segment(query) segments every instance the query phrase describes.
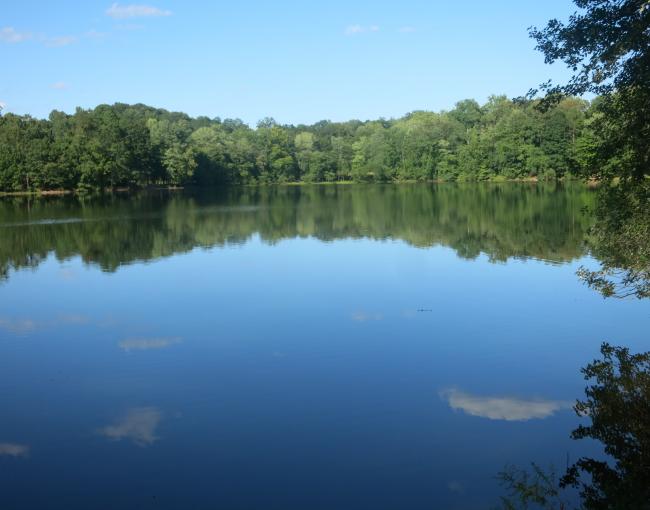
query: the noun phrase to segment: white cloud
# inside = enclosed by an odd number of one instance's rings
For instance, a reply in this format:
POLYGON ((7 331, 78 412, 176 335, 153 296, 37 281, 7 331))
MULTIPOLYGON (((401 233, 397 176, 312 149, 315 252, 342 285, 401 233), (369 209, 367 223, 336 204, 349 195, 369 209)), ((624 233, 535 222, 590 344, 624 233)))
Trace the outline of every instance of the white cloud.
POLYGON ((114 29, 121 31, 134 31, 141 30, 145 28, 144 25, 140 24, 131 23, 127 23, 125 24, 121 24, 115 25, 114 29))
MULTIPOLYGON (((28 40, 33 39, 49 47, 60 47, 69 45, 78 41, 79 37, 70 35, 50 37, 45 34, 35 34, 24 32, 18 32, 12 27, 0 28, 0 41, 8 43, 19 43, 28 40)), ((94 38, 96 39, 105 36, 105 34, 92 30, 83 35, 88 38, 94 38)))
POLYGON ((94 29, 92 29, 88 31, 83 35, 87 38, 97 40, 105 38, 107 35, 107 33, 98 31, 94 29))
POLYGON ((135 4, 121 6, 117 3, 113 3, 111 7, 105 11, 107 15, 115 19, 125 19, 139 17, 151 17, 170 16, 172 13, 168 10, 162 10, 156 7, 145 5, 133 5, 135 4))
POLYGON ((416 28, 411 26, 402 26, 404 27, 400 27, 398 31, 401 33, 412 33, 416 32, 416 28))
POLYGON ((29 453, 29 446, 15 443, 0 443, 0 456, 21 457, 27 457, 29 453))
POLYGON ((5 102, 1 101, 0 102, 0 110, 2 110, 6 109, 7 104, 5 102))
POLYGON ((362 26, 360 25, 351 25, 347 27, 346 26, 345 33, 347 35, 352 35, 362 33, 364 30, 362 26))
POLYGON ((18 32, 12 27, 5 27, 0 29, 0 41, 11 43, 17 43, 25 41, 31 39, 32 35, 29 33, 24 33, 18 32))
POLYGON ((181 343, 182 339, 179 337, 162 337, 160 338, 142 338, 126 339, 118 343, 120 348, 127 352, 134 350, 148 350, 165 348, 175 344, 181 343))
POLYGON ((380 29, 380 27, 376 25, 372 25, 367 27, 357 24, 353 24, 355 25, 350 25, 346 27, 344 33, 349 36, 356 35, 369 32, 378 32, 380 29))
POLYGON ((118 441, 125 439, 130 440, 139 446, 147 446, 152 444, 160 438, 156 436, 156 430, 161 420, 162 416, 159 410, 153 407, 143 407, 130 409, 123 418, 115 423, 99 430, 99 433, 110 439, 118 441))
POLYGON ((44 41, 46 46, 51 47, 61 47, 69 45, 77 42, 77 37, 73 36, 59 36, 55 37, 47 38, 44 41))
POLYGON ((51 84, 50 86, 52 89, 61 90, 67 89, 68 87, 67 83, 61 81, 51 84))
POLYGON ((547 400, 526 400, 513 397, 501 396, 478 396, 469 394, 456 389, 450 389, 440 392, 440 396, 447 401, 450 407, 455 410, 460 410, 469 415, 481 417, 493 420, 518 421, 527 421, 533 419, 544 419, 563 409, 571 408, 571 404, 567 402, 547 400))

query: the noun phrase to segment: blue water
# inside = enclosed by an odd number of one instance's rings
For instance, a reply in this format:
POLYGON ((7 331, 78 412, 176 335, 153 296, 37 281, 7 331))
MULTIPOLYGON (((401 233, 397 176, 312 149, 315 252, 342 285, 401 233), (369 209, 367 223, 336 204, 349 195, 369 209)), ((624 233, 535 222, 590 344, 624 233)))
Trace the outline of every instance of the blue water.
MULTIPOLYGON (((582 284, 574 274, 580 266, 599 267, 580 242, 590 219, 582 217, 580 200, 590 201, 588 191, 579 191, 571 215, 554 207, 564 238, 540 225, 536 234, 550 249, 536 256, 517 228, 528 220, 501 203, 513 229, 484 227, 484 216, 466 212, 483 234, 478 256, 463 256, 460 247, 432 233, 467 205, 450 206, 438 215, 405 221, 427 242, 416 243, 399 228, 388 225, 380 236, 373 225, 358 219, 356 233, 338 233, 332 221, 326 233, 319 219, 354 190, 314 205, 312 190, 279 192, 284 212, 294 206, 293 224, 277 220, 276 236, 264 227, 280 209, 277 196, 160 197, 139 205, 79 203, 71 199, 33 204, 6 202, 0 220, 0 239, 7 268, 0 295, 0 508, 90 508, 367 509, 424 508, 474 509, 494 507, 503 491, 494 477, 506 465, 553 464, 560 470, 581 454, 599 454, 598 445, 570 440, 569 434, 579 421, 570 407, 586 386, 578 369, 597 356, 602 340, 642 350, 650 321, 647 304, 632 300, 606 300, 582 284), (100 218, 91 222, 42 222, 86 215, 100 218), (512 234, 512 254, 492 249, 512 234), (122 231, 142 250, 117 242, 114 233, 122 231), (242 231, 242 217, 252 226, 242 231)), ((383 218, 398 217, 404 201, 362 203, 383 218)), ((566 200, 568 190, 550 190, 551 202, 566 200)), ((525 190, 526 205, 541 199, 533 191, 525 190)), ((470 230, 468 220, 457 227, 460 233, 470 230)), ((459 199, 473 192, 460 189, 459 199)))

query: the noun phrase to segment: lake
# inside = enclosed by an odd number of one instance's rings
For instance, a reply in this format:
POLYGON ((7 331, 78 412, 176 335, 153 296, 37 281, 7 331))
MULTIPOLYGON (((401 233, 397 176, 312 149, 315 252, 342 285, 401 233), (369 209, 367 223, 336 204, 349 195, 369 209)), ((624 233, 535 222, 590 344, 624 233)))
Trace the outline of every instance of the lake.
POLYGON ((255 186, 222 191, 148 192, 99 198, 3 198, 0 208, 0 508, 113 509, 117 508, 332 509, 484 509, 498 504, 502 490, 494 477, 507 465, 554 464, 560 471, 582 454, 599 455, 597 444, 571 441, 568 434, 580 422, 570 407, 583 393, 585 382, 578 369, 596 357, 603 340, 644 351, 643 336, 650 326, 646 304, 633 300, 606 300, 583 284, 574 273, 581 267, 598 268, 586 245, 595 193, 582 185, 502 184, 255 186))

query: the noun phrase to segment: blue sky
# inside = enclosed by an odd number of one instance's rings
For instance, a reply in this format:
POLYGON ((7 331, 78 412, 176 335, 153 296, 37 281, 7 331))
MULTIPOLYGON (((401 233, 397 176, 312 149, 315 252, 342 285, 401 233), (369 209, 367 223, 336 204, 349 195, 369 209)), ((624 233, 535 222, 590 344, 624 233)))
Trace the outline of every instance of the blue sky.
POLYGON ((530 25, 540 26, 553 17, 564 19, 575 10, 570 0, 522 1, 351 1, 331 0, 327 2, 239 0, 235 2, 159 0, 116 3, 96 0, 55 2, 26 0, 6 2, 0 14, 0 58, 3 68, 0 84, 0 100, 10 112, 46 117, 53 108, 70 112, 77 106, 88 108, 101 103, 138 102, 197 115, 239 118, 251 124, 268 115, 283 123, 311 123, 322 119, 341 120, 400 116, 412 110, 449 110, 458 99, 474 98, 482 102, 491 94, 520 95, 549 78, 566 79, 569 73, 560 65, 547 66, 526 33, 530 25))

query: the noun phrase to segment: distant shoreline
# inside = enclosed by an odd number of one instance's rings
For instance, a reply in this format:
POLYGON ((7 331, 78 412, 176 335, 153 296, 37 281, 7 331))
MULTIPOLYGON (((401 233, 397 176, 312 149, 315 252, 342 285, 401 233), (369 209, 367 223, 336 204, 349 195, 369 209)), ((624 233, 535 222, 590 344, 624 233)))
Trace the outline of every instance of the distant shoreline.
MULTIPOLYGON (((451 180, 439 179, 423 181, 413 180, 407 180, 380 182, 341 181, 327 182, 314 182, 294 181, 278 183, 256 183, 227 185, 226 188, 249 187, 292 187, 315 186, 358 185, 378 185, 425 184, 503 184, 510 183, 533 184, 544 184, 569 182, 582 183, 589 187, 597 187, 601 182, 596 180, 568 179, 540 180, 534 177, 527 178, 474 180, 451 180)), ((91 196, 105 194, 125 194, 143 191, 177 191, 215 188, 187 185, 189 186, 160 186, 130 187, 109 188, 102 190, 96 190, 92 192, 80 192, 76 190, 38 190, 30 191, 0 192, 0 198, 33 196, 42 197, 56 196, 58 197, 71 195, 78 196, 91 196)))

